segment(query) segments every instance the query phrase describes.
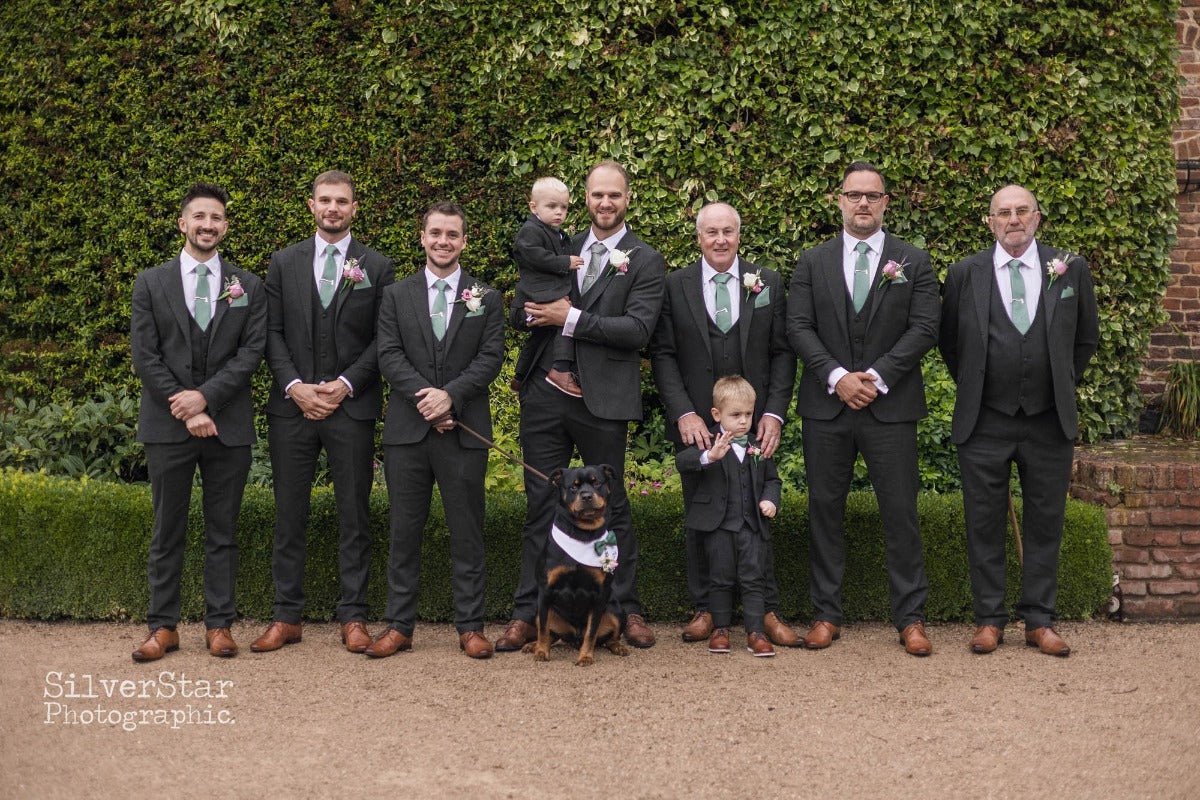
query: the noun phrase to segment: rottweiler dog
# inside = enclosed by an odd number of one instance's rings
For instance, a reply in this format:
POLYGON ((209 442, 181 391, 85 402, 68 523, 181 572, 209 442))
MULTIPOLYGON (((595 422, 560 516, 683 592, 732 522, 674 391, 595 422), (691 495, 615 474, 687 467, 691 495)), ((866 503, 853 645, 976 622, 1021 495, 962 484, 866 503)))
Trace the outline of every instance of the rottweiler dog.
POLYGON ((619 478, 610 465, 554 470, 549 481, 559 489, 560 500, 546 547, 538 565, 539 603, 536 625, 538 638, 524 647, 524 652, 532 652, 536 661, 548 661, 552 641, 561 640, 578 649, 577 666, 593 664, 595 647, 600 644, 619 656, 627 656, 629 651, 620 641, 621 626, 617 616, 608 610, 619 554, 614 535, 606 527, 606 517, 610 487, 619 478))

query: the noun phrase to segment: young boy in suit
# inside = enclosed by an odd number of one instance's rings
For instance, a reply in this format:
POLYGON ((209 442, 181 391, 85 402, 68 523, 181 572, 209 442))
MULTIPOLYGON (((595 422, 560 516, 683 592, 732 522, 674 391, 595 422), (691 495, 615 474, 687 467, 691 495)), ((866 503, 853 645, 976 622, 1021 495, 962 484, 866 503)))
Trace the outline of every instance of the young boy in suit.
POLYGON ((750 383, 740 376, 726 376, 716 382, 713 389, 714 444, 705 452, 694 446, 678 452, 675 463, 680 472, 701 472, 700 480, 687 512, 686 525, 702 534, 710 569, 710 606, 715 628, 709 640, 709 652, 728 653, 734 586, 741 590, 748 652, 757 657, 775 656, 774 648, 763 632, 764 605, 761 548, 770 534, 768 520, 774 517, 780 504, 781 486, 773 460, 762 456, 759 444, 749 435, 754 414, 756 394, 750 383))

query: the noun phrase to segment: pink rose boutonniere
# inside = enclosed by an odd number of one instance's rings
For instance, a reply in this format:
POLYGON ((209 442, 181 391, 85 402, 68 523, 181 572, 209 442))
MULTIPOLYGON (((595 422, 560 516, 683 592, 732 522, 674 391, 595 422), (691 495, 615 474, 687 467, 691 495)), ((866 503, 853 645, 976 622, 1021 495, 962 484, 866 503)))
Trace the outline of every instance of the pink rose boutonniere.
POLYGON ((366 279, 366 275, 362 268, 357 258, 350 258, 345 261, 343 269, 343 278, 347 281, 354 284, 360 284, 366 279))
POLYGON ((1055 280, 1066 272, 1070 261, 1074 256, 1069 253, 1065 253, 1063 257, 1053 259, 1048 263, 1047 268, 1048 286, 1053 284, 1055 280))
POLYGON ((882 286, 886 283, 902 284, 909 282, 904 271, 908 265, 907 261, 900 263, 890 259, 881 269, 880 281, 877 288, 882 286))
POLYGON ((238 300, 245 296, 245 291, 236 275, 225 280, 223 288, 223 293, 219 295, 218 300, 226 300, 231 305, 238 300))
POLYGON ((746 450, 746 454, 752 457, 752 458, 756 464, 762 457, 762 449, 756 444, 749 444, 746 450))
POLYGON ((479 314, 483 309, 483 298, 486 291, 480 284, 476 283, 469 288, 463 289, 459 299, 454 302, 461 303, 466 307, 469 316, 473 316, 479 314))

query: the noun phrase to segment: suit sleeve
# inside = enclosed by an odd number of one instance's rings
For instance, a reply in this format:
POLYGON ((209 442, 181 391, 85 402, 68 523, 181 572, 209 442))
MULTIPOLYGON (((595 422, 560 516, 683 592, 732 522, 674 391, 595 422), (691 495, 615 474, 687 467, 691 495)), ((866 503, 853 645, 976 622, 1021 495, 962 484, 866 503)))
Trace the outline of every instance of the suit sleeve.
MULTIPOLYGON (((353 385, 356 397, 375 383, 379 377, 377 339, 373 339, 355 361, 341 373, 353 385)), ((383 295, 387 287, 395 282, 392 260, 384 258, 377 276, 372 279, 376 287, 374 315, 377 322, 383 295)))
POLYGON ((513 248, 513 257, 519 267, 541 273, 562 276, 569 275, 570 255, 559 255, 545 246, 536 230, 523 226, 518 233, 513 248))
POLYGON ((240 333, 237 351, 223 366, 198 388, 205 398, 210 410, 219 410, 229 403, 236 394, 249 386, 252 375, 262 361, 266 345, 267 303, 263 283, 254 276, 241 275, 248 289, 247 294, 249 299, 248 316, 240 333))
POLYGON ((131 352, 133 368, 146 390, 158 401, 165 405, 169 404, 168 398, 185 388, 166 365, 163 354, 155 317, 153 299, 148 283, 148 273, 144 272, 136 277, 131 304, 131 352))
POLYGON ((931 266, 927 252, 918 251, 921 255, 914 260, 912 277, 913 285, 908 314, 906 329, 889 350, 871 365, 880 375, 888 386, 894 386, 913 370, 918 369, 922 358, 937 342, 940 312, 938 294, 938 283, 931 266))
POLYGON ((687 391, 677 359, 676 339, 672 311, 670 292, 665 292, 662 306, 651 342, 651 366, 656 385, 667 415, 667 424, 674 424, 687 413, 696 411, 687 391))
POLYGON ((1088 364, 1098 349, 1098 312, 1093 283, 1087 263, 1080 258, 1081 263, 1078 269, 1078 312, 1073 353, 1074 376, 1076 385, 1080 383, 1088 364))
POLYGON ((811 252, 805 252, 801 256, 793 274, 787 300, 786 328, 788 341, 796 354, 803 362, 806 368, 817 376, 823 386, 827 384, 830 374, 841 365, 828 350, 818 334, 816 312, 812 280, 813 266, 811 252))
POLYGON ((675 457, 676 467, 680 472, 699 472, 703 470, 703 466, 700 461, 702 452, 697 446, 690 446, 678 452, 675 457))
POLYGON ((628 294, 623 315, 604 316, 582 310, 572 338, 591 342, 619 350, 639 351, 647 346, 654 331, 663 302, 665 278, 665 263, 661 254, 651 251, 640 263, 636 269, 631 269, 622 280, 632 278, 632 285, 628 294))
POLYGON ((416 406, 416 393, 422 389, 432 387, 431 383, 422 376, 413 365, 406 351, 401 330, 401 313, 398 307, 403 299, 398 284, 393 284, 384 294, 380 304, 376 332, 377 359, 381 375, 390 384, 393 398, 399 397, 416 406))
POLYGON ((284 266, 278 251, 271 256, 266 283, 267 313, 266 361, 278 387, 285 388, 294 381, 304 380, 293 360, 285 335, 284 320, 286 312, 283 299, 284 266))
POLYGON ((787 409, 794 394, 796 369, 796 357, 788 341, 787 328, 787 305, 786 298, 782 296, 784 289, 782 280, 776 272, 773 277, 768 273, 768 284, 775 295, 772 305, 773 314, 771 332, 768 388, 764 411, 786 421, 787 409))
POLYGON ((777 468, 773 459, 763 459, 764 473, 764 483, 762 496, 759 501, 766 500, 771 502, 775 505, 777 509, 781 508, 781 500, 782 484, 777 472, 777 468))
POLYGON ((946 282, 942 289, 940 331, 938 346, 952 379, 958 382, 959 364, 957 341, 963 278, 967 271, 961 263, 952 265, 948 272, 946 282))
POLYGON ((469 366, 442 387, 450 395, 455 411, 460 413, 465 401, 483 395, 500 371, 504 356, 504 314, 503 301, 498 291, 490 290, 484 295, 484 328, 478 351, 469 366))

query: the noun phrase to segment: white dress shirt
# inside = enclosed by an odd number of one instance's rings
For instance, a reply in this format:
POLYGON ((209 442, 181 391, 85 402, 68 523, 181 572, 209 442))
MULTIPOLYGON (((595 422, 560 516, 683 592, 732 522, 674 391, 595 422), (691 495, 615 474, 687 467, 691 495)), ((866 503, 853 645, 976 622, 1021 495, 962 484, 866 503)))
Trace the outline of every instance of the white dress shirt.
POLYGON ((210 271, 207 277, 210 302, 210 320, 215 318, 217 298, 221 292, 221 268, 219 255, 215 255, 206 262, 199 262, 184 249, 180 256, 180 265, 185 304, 189 314, 195 319, 194 309, 196 294, 196 285, 197 281, 196 268, 199 263, 205 263, 210 271))
MULTIPOLYGON (((581 293, 588 266, 591 260, 591 245, 598 241, 602 242, 606 248, 606 252, 602 253, 599 269, 596 278, 597 282, 604 275, 607 267, 611 250, 616 249, 620 241, 627 233, 627 227, 623 224, 618 231, 603 240, 597 239, 591 227, 581 249, 581 256, 584 260, 584 264, 580 269, 575 270, 577 285, 581 293)), ((577 324, 582 312, 579 308, 573 306, 568 312, 567 318, 563 326, 562 335, 572 337, 577 324)))
MULTIPOLYGON (((865 240, 855 237, 843 230, 843 275, 848 295, 853 296, 854 272, 858 257, 857 245, 864 240, 869 248, 866 254, 869 266, 868 277, 868 287, 872 286, 878 271, 885 234, 881 228, 865 240)), ((835 394, 837 383, 850 371, 839 365, 830 374, 827 384, 828 394, 835 394)), ((875 385, 880 393, 887 394, 889 388, 874 368, 867 368, 866 372, 873 376, 875 385)))
POLYGON ((455 271, 446 278, 440 278, 427 267, 424 269, 425 279, 427 287, 427 301, 431 319, 434 312, 433 305, 439 291, 434 284, 439 280, 444 280, 450 287, 445 291, 447 304, 446 313, 446 327, 448 331, 450 315, 458 295, 458 285, 462 274, 461 268, 456 266, 455 271))
POLYGON ((335 266, 334 288, 336 297, 336 291, 342 279, 342 272, 351 241, 351 236, 348 232, 339 242, 327 242, 318 232, 315 236, 315 247, 313 265, 314 280, 319 291, 325 268, 326 256, 326 249, 331 243, 338 249, 334 254, 335 266))
MULTIPOLYGON (((1042 287, 1041 272, 1042 268, 1039 260, 1036 240, 1035 239, 1017 260, 1021 262, 1020 274, 1024 282, 1027 311, 1030 323, 1034 320, 1039 306, 1042 287)), ((997 285, 1008 317, 1012 321, 1012 300, 1011 271, 1008 264, 1014 257, 1009 254, 997 243, 994 249, 993 259, 997 285)))
MULTIPOLYGON (((705 306, 710 320, 716 323, 716 291, 717 285, 713 278, 719 273, 702 257, 701 262, 702 288, 705 306)), ((744 291, 740 282, 740 260, 735 256, 734 262, 726 272, 733 277, 726 283, 730 297, 730 325, 736 324, 740 316, 740 292, 744 291)))

